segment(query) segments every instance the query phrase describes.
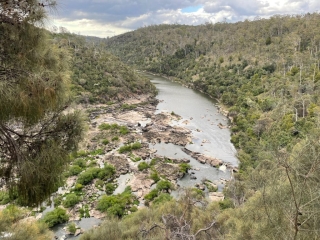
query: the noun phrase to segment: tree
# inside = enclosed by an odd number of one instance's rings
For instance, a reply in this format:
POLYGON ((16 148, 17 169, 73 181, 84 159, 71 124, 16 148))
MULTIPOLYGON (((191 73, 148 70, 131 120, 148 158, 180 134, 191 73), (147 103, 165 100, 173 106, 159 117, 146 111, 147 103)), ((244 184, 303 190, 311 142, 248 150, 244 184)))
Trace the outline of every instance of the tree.
POLYGON ((68 68, 68 54, 57 47, 51 46, 46 31, 39 27, 46 16, 46 7, 54 7, 55 1, 49 0, 44 1, 30 0, 10 0, 6 1, 0 0, 0 110, 0 177, 4 179, 12 195, 18 196, 21 203, 28 205, 39 204, 51 194, 58 186, 62 172, 67 165, 69 152, 75 150, 82 132, 82 128, 79 113, 75 112, 69 114, 65 111, 70 100, 67 92, 68 80, 67 74, 68 68))

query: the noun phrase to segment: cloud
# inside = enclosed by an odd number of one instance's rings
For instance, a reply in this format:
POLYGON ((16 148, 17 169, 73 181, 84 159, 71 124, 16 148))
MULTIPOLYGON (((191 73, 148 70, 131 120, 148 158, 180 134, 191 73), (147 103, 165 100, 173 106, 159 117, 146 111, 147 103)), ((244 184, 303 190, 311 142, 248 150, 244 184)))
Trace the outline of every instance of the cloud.
POLYGON ((53 26, 60 27, 62 27, 61 26, 74 33, 82 35, 93 36, 102 37, 100 38, 110 37, 130 31, 132 29, 130 29, 123 27, 118 27, 113 24, 103 23, 99 22, 95 20, 87 19, 74 20, 70 21, 69 19, 56 19, 55 21, 51 22, 50 26, 49 24, 49 29, 53 27, 53 26))
POLYGON ((316 0, 216 0, 212 1, 204 0, 106 0, 78 0, 77 2, 70 0, 63 0, 58 7, 58 14, 54 16, 54 24, 58 26, 63 26, 75 33, 80 32, 85 35, 92 35, 105 37, 115 35, 141 27, 150 25, 166 23, 170 24, 174 23, 192 25, 204 24, 206 22, 211 22, 213 23, 226 20, 230 22, 242 21, 246 19, 253 19, 257 16, 266 18, 276 14, 300 14, 320 10, 320 1, 316 0))

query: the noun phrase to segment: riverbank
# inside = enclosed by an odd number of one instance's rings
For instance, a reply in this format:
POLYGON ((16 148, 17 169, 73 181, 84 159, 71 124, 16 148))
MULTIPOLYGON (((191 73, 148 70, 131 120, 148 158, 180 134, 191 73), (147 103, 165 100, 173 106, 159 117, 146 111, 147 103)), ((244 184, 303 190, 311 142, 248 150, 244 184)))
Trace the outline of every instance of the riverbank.
MULTIPOLYGON (((189 163, 190 160, 159 155, 153 146, 160 143, 167 144, 172 144, 183 147, 192 142, 193 136, 192 132, 182 124, 177 124, 177 122, 184 122, 188 119, 183 119, 178 115, 173 112, 162 111, 156 114, 158 100, 150 96, 146 95, 128 99, 120 103, 116 103, 111 105, 88 105, 80 107, 88 113, 88 129, 85 140, 81 145, 83 151, 92 152, 101 149, 100 153, 93 156, 89 154, 87 157, 94 157, 94 160, 98 166, 103 166, 106 164, 110 164, 114 166, 116 171, 113 183, 120 187, 120 185, 129 186, 139 202, 138 208, 142 207, 145 203, 144 196, 150 192, 156 182, 151 176, 155 171, 161 179, 170 181, 176 190, 179 187, 177 181, 183 177, 185 173, 181 171, 181 164, 189 163), (104 131, 99 127, 104 124, 124 126, 128 128, 128 133, 123 135, 119 135, 108 131, 104 131), (142 147, 123 153, 119 153, 120 148, 136 142, 140 143, 142 147), (153 159, 153 166, 142 170, 138 168, 140 163, 145 162, 150 166, 153 159), (117 179, 121 176, 130 176, 122 182, 117 179), (117 140, 112 141, 113 137, 117 140)), ((98 179, 95 179, 83 189, 85 196, 78 204, 67 210, 70 217, 69 221, 76 221, 80 219, 80 212, 83 206, 88 206, 90 217, 102 219, 106 214, 96 210, 98 201, 105 193, 105 187, 97 186, 98 179)), ((222 161, 218 159, 198 153, 193 157, 203 164, 216 167, 223 165, 222 161)), ((77 176, 72 176, 67 179, 66 184, 62 190, 64 195, 70 193, 77 183, 77 176)), ((205 184, 194 183, 194 186, 204 191, 208 189, 205 184)), ((219 198, 214 198, 212 193, 210 199, 219 200, 223 200, 221 193, 219 198)), ((218 190, 217 185, 221 182, 216 182, 211 189, 218 190)), ((92 159, 86 162, 87 165, 92 165, 92 159)), ((192 169, 193 173, 200 169, 192 169)), ((122 192, 116 189, 116 192, 122 192)), ((194 175, 190 172, 190 176, 194 175)))
MULTIPOLYGON (((175 190, 181 187, 195 187, 208 193, 208 198, 215 201, 223 199, 223 194, 213 192, 220 191, 228 178, 223 175, 219 176, 219 172, 226 171, 224 166, 233 166, 207 153, 191 150, 187 148, 207 146, 210 142, 204 135, 194 136, 198 134, 203 134, 203 130, 189 128, 197 118, 178 116, 179 111, 166 111, 157 109, 158 104, 163 102, 150 95, 141 95, 129 98, 121 102, 111 104, 79 105, 73 108, 83 111, 87 117, 87 132, 84 140, 80 145, 80 150, 65 174, 66 178, 65 184, 56 192, 48 203, 50 206, 43 213, 39 213, 40 209, 32 209, 36 219, 40 219, 48 212, 58 207, 66 210, 69 217, 69 222, 80 223, 81 218, 86 217, 93 219, 102 219, 106 216, 106 212, 98 210, 98 204, 101 198, 106 195, 106 191, 110 195, 110 185, 113 189, 115 194, 120 194, 129 186, 134 197, 132 201, 138 209, 147 204, 144 197, 154 189, 157 181, 161 180, 170 182, 175 190), (114 167, 115 171, 114 176, 104 179, 95 176, 92 180, 80 183, 79 178, 93 170, 102 169, 109 165, 114 167), (69 207, 65 204, 70 195, 77 195, 78 202, 69 207), (161 152, 156 149, 163 146, 175 146, 172 155, 166 150, 161 152), (218 174, 213 180, 203 178, 209 174, 218 174), (178 152, 181 147, 187 153, 184 157, 178 152), (191 169, 188 174, 188 163, 191 169), (193 161, 198 161, 199 166, 193 161)), ((68 235, 67 231, 59 229, 59 237, 68 235)), ((133 205, 124 213, 129 215, 134 209, 133 205)), ((78 234, 84 231, 79 229, 78 234)), ((211 128, 213 123, 209 123, 211 128)))

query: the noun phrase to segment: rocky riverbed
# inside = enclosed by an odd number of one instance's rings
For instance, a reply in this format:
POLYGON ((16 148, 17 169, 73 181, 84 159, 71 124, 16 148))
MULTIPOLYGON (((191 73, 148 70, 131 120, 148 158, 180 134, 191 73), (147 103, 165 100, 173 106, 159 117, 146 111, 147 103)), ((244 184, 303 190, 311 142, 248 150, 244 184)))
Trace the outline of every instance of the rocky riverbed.
MULTIPOLYGON (((160 143, 171 144, 182 146, 182 150, 187 154, 201 163, 209 166, 218 168, 224 164, 222 160, 188 150, 185 146, 192 143, 193 135, 190 129, 185 128, 186 122, 191 121, 193 119, 184 120, 178 115, 172 112, 162 112, 155 114, 158 101, 153 97, 144 95, 109 105, 80 105, 75 108, 80 109, 87 117, 87 129, 84 140, 80 145, 80 148, 85 157, 80 158, 85 161, 84 165, 90 167, 103 168, 106 164, 114 166, 115 172, 113 179, 107 179, 106 182, 111 182, 116 185, 120 183, 116 179, 125 174, 131 175, 123 185, 130 186, 132 191, 140 203, 140 208, 144 204, 144 196, 150 192, 155 181, 150 176, 152 172, 156 172, 163 179, 169 180, 178 189, 177 180, 183 177, 185 173, 181 169, 181 164, 188 164, 190 160, 185 158, 175 158, 159 155, 155 149, 150 146, 160 143), (124 134, 114 130, 104 130, 100 127, 104 124, 119 126, 123 126, 126 131, 124 134), (119 149, 134 143, 139 143, 139 148, 123 152, 119 149), (142 161, 152 165, 153 168, 139 169, 139 165, 142 161), (177 125, 177 122, 183 120, 182 124, 177 125)), ((82 194, 80 202, 66 209, 69 216, 69 221, 79 221, 83 214, 84 209, 86 209, 87 215, 96 219, 101 219, 105 217, 105 213, 98 211, 97 206, 98 201, 102 196, 106 194, 106 187, 105 183, 96 178, 81 187, 82 194)), ((78 173, 67 177, 64 186, 58 189, 60 190, 53 195, 53 200, 55 204, 51 204, 51 208, 59 206, 64 208, 62 203, 66 195, 78 187, 77 183, 80 172, 78 173), (59 198, 62 201, 54 201, 59 198)), ((215 189, 209 195, 209 199, 216 201, 223 200, 223 193, 213 193, 218 189, 215 184, 204 180, 203 184, 195 184, 196 187, 202 190, 209 189, 215 189)), ((42 217, 42 213, 36 215, 37 220, 42 217)), ((83 233, 81 229, 78 229, 77 234, 83 233)))

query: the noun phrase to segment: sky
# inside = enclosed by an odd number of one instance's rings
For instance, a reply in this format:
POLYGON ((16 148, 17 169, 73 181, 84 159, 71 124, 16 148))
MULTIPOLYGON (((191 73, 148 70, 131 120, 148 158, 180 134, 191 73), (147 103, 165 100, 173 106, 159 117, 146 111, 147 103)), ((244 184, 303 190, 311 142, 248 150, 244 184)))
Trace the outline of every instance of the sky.
POLYGON ((49 28, 57 27, 58 28, 63 27, 73 33, 84 35, 102 37, 111 37, 117 35, 143 27, 158 24, 177 24, 196 25, 226 21, 233 22, 248 20, 253 20, 258 17, 263 18, 267 18, 275 14, 286 15, 311 13, 320 11, 320 0, 210 0, 123 0, 58 0, 58 9, 50 14, 49 28))

